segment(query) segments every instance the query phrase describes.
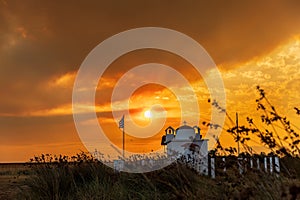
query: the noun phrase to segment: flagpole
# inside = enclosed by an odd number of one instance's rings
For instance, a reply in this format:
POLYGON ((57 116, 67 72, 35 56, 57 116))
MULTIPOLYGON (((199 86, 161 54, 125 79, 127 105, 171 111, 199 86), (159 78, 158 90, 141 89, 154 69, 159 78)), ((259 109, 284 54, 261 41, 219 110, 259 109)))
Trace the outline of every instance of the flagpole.
POLYGON ((123 118, 125 118, 124 114, 119 122, 119 126, 120 130, 122 128, 123 131, 121 132, 123 133, 122 136, 122 141, 123 139, 122 144, 123 144, 122 146, 123 150, 122 155, 123 153, 123 159, 125 159, 125 119, 123 118))
POLYGON ((240 143, 239 140, 240 140, 239 136, 240 138, 239 134, 238 119, 238 114, 236 111, 236 125, 237 131, 236 129, 237 133, 236 131, 237 135, 237 145, 238 149, 237 150, 238 156, 239 158, 240 150, 240 143))
POLYGON ((123 131, 123 159, 125 159, 125 130, 124 132, 125 127, 125 123, 124 122, 123 131))

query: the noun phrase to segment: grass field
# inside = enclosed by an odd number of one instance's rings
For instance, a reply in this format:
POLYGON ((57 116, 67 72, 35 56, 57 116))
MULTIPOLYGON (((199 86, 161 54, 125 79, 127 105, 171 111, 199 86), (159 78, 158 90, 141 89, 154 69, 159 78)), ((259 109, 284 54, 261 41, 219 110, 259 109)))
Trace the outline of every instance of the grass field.
POLYGON ((28 187, 25 182, 29 177, 30 179, 30 173, 32 173, 32 171, 29 167, 29 166, 24 163, 14 163, 16 164, 10 163, 12 164, 0 164, 0 199, 13 199, 22 198, 22 192, 23 194, 26 190, 29 191, 29 187, 28 187))
MULTIPOLYGON (((296 171, 289 178, 284 172, 278 177, 261 171, 253 170, 249 170, 244 175, 240 175, 235 166, 229 167, 225 174, 221 169, 217 169, 217 176, 215 180, 208 177, 199 175, 193 170, 182 164, 174 164, 158 171, 142 174, 115 173, 112 169, 107 167, 100 162, 90 161, 76 162, 39 163, 31 164, 0 164, 0 199, 265 199, 300 199, 300 181, 296 171)), ((299 164, 297 159, 293 165, 299 164)))

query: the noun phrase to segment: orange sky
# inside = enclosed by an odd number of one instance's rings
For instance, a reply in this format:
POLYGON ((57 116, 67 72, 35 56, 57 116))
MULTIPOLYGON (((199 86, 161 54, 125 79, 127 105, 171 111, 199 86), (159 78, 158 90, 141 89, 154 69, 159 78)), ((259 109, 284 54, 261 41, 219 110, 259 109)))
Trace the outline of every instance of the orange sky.
MULTIPOLYGON (((43 153, 62 154, 73 154, 85 149, 78 136, 72 117, 72 90, 77 71, 87 54, 102 41, 115 34, 133 28, 150 26, 170 28, 186 34, 200 43, 212 57, 221 72, 226 90, 226 106, 228 112, 232 117, 237 110, 240 114, 241 122, 248 116, 258 119, 255 109, 256 85, 261 85, 280 112, 284 113, 297 125, 300 121, 293 110, 295 106, 300 107, 300 22, 300 1, 209 1, 174 1, 170 2, 154 1, 149 2, 135 1, 80 2, 72 3, 29 1, 23 4, 17 1, 9 1, 1 0, 0 5, 0 132, 0 162, 26 161, 34 155, 43 153)), ((127 71, 137 65, 156 62, 170 66, 183 74, 194 88, 199 102, 202 121, 210 119, 210 109, 207 99, 211 97, 206 86, 190 64, 174 54, 156 50, 140 50, 123 55, 110 66, 101 79, 95 101, 100 124, 109 132, 108 136, 115 144, 120 146, 121 135, 111 114, 110 99, 115 82, 127 71)), ((141 125, 147 125, 149 119, 144 117, 144 111, 149 109, 155 103, 161 104, 167 112, 166 126, 170 125, 179 126, 180 114, 177 100, 168 88, 155 85, 146 85, 136 91, 130 99, 130 111, 134 120, 141 125)), ((127 136, 128 149, 134 151, 147 152, 161 148, 160 141, 163 130, 149 139, 139 139, 127 136)), ((221 139, 228 145, 233 144, 232 138, 222 132, 221 139)), ((186 119, 191 125, 195 125, 192 119, 186 119)), ((231 123, 226 120, 225 129, 231 123)), ((204 136, 206 128, 201 125, 204 136)))

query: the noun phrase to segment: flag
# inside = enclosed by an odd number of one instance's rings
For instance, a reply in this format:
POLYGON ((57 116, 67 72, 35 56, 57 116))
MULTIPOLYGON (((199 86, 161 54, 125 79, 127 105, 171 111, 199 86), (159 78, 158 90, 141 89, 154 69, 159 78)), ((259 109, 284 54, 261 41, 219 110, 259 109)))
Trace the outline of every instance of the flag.
POLYGON ((119 122, 119 128, 124 128, 124 114, 119 122))

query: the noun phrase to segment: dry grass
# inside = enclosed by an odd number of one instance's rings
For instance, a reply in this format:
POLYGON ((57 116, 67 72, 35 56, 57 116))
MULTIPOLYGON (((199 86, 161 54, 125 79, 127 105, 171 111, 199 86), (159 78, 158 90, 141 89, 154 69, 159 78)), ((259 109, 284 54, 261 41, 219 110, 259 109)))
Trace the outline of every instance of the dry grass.
POLYGON ((219 168, 217 172, 218 177, 214 180, 208 177, 198 175, 196 172, 181 164, 174 164, 158 171, 142 174, 115 173, 112 169, 107 167, 99 162, 83 160, 82 162, 43 163, 27 165, 11 165, 1 166, 0 174, 0 199, 297 199, 292 195, 300 192, 300 181, 296 173, 291 177, 284 173, 279 177, 265 173, 260 171, 250 170, 244 175, 240 175, 236 167, 228 167, 226 174, 219 168))
POLYGON ((31 169, 30 169, 28 165, 24 164, 0 164, 0 199, 16 199, 21 196, 22 192, 27 191, 30 189, 26 186, 25 182, 30 176, 31 169))
POLYGON ((88 159, 74 162, 69 162, 41 163, 31 165, 32 172, 29 179, 24 182, 29 186, 18 195, 23 199, 293 199, 292 193, 300 193, 300 181, 295 177, 286 177, 284 173, 279 177, 265 173, 261 171, 249 170, 245 175, 240 175, 236 167, 228 167, 227 172, 222 172, 222 169, 218 169, 216 180, 211 178, 199 175, 196 172, 182 164, 173 164, 163 169, 148 173, 140 174, 116 173, 111 169, 99 162, 88 159))

